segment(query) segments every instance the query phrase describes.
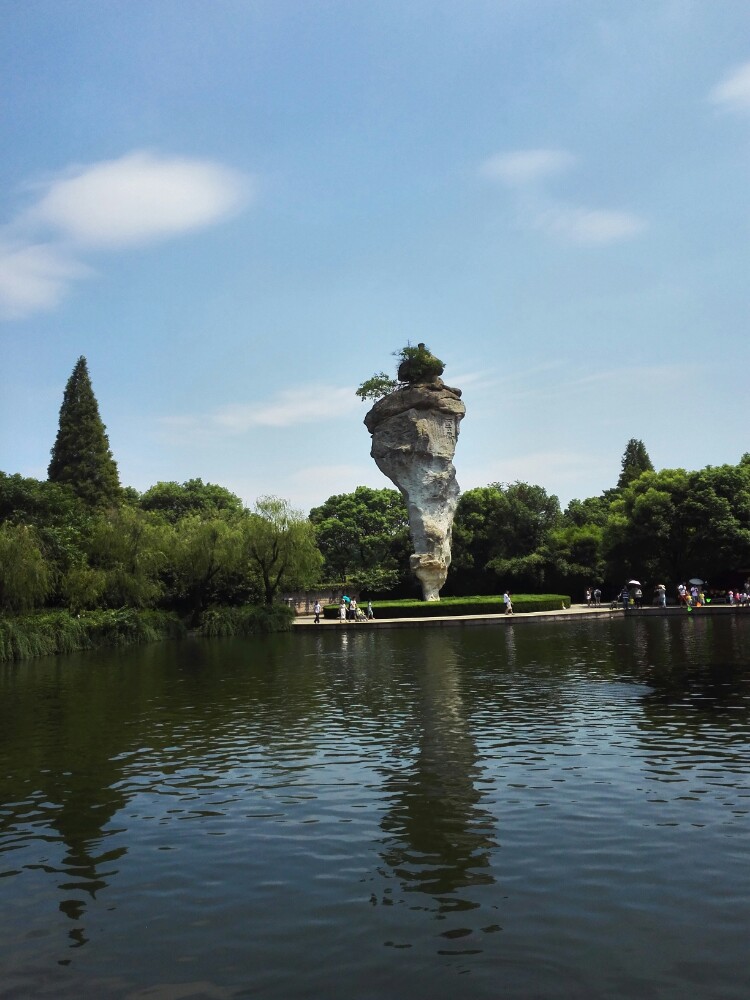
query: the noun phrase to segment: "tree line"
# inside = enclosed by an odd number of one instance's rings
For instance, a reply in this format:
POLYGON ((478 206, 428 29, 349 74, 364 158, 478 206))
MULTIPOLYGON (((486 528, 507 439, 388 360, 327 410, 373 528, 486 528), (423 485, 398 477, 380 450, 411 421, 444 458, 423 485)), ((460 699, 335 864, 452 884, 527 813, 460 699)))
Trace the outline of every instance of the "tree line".
MULTIPOLYGON (((333 496, 306 515, 278 497, 262 497, 250 510, 226 488, 194 479, 182 483, 160 482, 142 494, 121 486, 84 357, 79 359, 66 387, 46 482, 0 472, 0 612, 15 613, 38 607, 61 607, 76 613, 99 608, 158 608, 175 611, 194 624, 209 607, 273 603, 281 593, 326 582, 345 583, 370 596, 415 596, 416 586, 409 569, 410 541, 406 506, 398 490, 358 487, 350 493, 333 496)), ((690 472, 682 469, 655 470, 642 442, 632 438, 624 451, 618 483, 600 496, 571 501, 565 508, 540 485, 494 483, 464 492, 459 501, 453 531, 453 559, 444 595, 496 594, 502 586, 521 592, 581 593, 587 586, 619 588, 629 576, 670 585, 695 574, 708 581, 727 571, 750 568, 750 454, 737 463, 690 472)))
MULTIPOLYGON (((750 569, 750 454, 745 454, 737 465, 709 466, 696 472, 679 469, 655 470, 642 441, 631 438, 624 450, 618 483, 599 496, 572 500, 563 511, 557 497, 538 485, 519 482, 508 484, 494 483, 464 492, 459 499, 453 530, 452 562, 443 595, 497 594, 504 585, 517 592, 559 592, 581 595, 587 586, 598 586, 615 594, 632 575, 653 585, 662 582, 672 587, 694 575, 711 582, 750 569)), ((406 597, 416 592, 408 568, 409 539, 406 507, 397 490, 358 488, 353 493, 335 496, 310 512, 324 560, 324 573, 333 578, 350 579, 365 587, 391 589, 406 597)))
POLYGON ((66 608, 74 613, 101 608, 159 608, 176 611, 194 625, 208 606, 271 605, 280 591, 314 583, 320 576, 322 561, 312 525, 304 513, 293 509, 286 500, 269 496, 260 498, 251 510, 244 507, 240 498, 225 488, 194 479, 184 483, 160 482, 142 494, 121 486, 84 357, 80 357, 67 384, 46 482, 0 472, 0 611, 17 612, 41 606, 66 608))

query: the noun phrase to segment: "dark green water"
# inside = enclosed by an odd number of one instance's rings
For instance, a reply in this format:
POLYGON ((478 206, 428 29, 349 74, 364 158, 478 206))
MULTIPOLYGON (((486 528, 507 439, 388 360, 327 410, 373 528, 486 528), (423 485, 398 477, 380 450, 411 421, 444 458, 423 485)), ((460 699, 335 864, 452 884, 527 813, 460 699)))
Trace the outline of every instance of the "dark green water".
POLYGON ((520 619, 491 628, 306 633, 263 640, 190 641, 24 663, 0 671, 0 997, 185 998, 471 998, 747 998, 750 993, 747 945, 750 922, 750 618, 541 622, 520 619))

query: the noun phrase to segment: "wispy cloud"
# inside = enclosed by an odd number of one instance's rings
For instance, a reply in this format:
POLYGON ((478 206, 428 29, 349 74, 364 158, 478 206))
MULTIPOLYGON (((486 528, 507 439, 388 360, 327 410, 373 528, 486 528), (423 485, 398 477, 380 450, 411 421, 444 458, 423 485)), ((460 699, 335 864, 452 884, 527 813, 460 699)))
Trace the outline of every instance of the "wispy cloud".
POLYGON ((556 482, 558 489, 574 486, 586 474, 596 467, 596 460, 589 453, 560 449, 524 453, 498 461, 489 460, 484 462, 481 467, 466 466, 462 470, 462 488, 470 489, 490 482, 511 483, 518 481, 535 483, 546 482, 556 482))
POLYGON ((520 150, 495 154, 487 159, 480 165, 479 172, 483 177, 493 180, 498 180, 509 185, 523 185, 544 180, 569 168, 576 163, 576 158, 565 149, 540 149, 520 150))
POLYGON ((259 404, 239 404, 226 406, 214 413, 211 419, 215 426, 234 432, 242 432, 256 426, 277 427, 286 427, 329 420, 343 416, 354 411, 361 405, 352 388, 337 388, 310 385, 281 391, 275 400, 259 404))
POLYGON ((36 199, 0 228, 0 317, 16 319, 57 306, 72 282, 93 273, 81 260, 92 252, 144 245, 171 238, 215 224, 242 209, 253 197, 252 179, 211 161, 162 156, 148 151, 135 151, 121 158, 69 169, 64 174, 29 186, 36 199))
POLYGON ((750 111, 750 61, 739 66, 726 75, 710 92, 709 99, 712 103, 725 110, 732 111, 746 112, 750 111))
POLYGON ((537 209, 533 215, 533 225, 539 230, 568 242, 583 245, 603 245, 633 238, 644 232, 647 227, 646 221, 635 213, 613 210, 601 210, 556 204, 546 208, 537 209))
POLYGON ((70 254, 51 244, 39 244, 7 243, 0 240, 0 318, 11 319, 20 319, 34 312, 49 310, 57 306, 63 297, 70 282, 86 277, 91 270, 70 254))
POLYGON ((647 221, 633 212, 569 204, 549 198, 541 188, 543 182, 555 175, 568 170, 577 163, 576 156, 563 149, 529 149, 499 153, 482 162, 479 168, 480 175, 487 179, 501 182, 512 191, 522 224, 569 244, 584 246, 599 246, 631 239, 643 233, 647 228, 647 221))
POLYGON ((205 437, 214 437, 227 434, 237 435, 258 427, 285 428, 306 425, 311 427, 354 414, 361 408, 361 404, 354 394, 354 389, 319 385, 306 385, 280 391, 274 398, 247 403, 229 404, 206 414, 175 415, 162 418, 162 427, 171 432, 189 436, 198 433, 205 437))

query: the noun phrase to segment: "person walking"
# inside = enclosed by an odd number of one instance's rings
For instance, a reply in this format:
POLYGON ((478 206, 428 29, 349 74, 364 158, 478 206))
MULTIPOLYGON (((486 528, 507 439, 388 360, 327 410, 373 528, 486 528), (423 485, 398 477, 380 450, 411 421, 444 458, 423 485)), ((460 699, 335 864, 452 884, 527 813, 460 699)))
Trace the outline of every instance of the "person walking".
POLYGON ((512 604, 512 600, 510 592, 506 589, 503 595, 503 600, 505 607, 505 614, 514 615, 512 604))
POLYGON ((599 608, 601 604, 601 589, 598 587, 593 590, 594 606, 599 608))
POLYGON ((345 623, 347 615, 347 607, 346 603, 342 600, 340 605, 339 612, 339 618, 341 623, 345 623))
POLYGON ((374 620, 374 613, 371 599, 367 604, 367 620, 374 620))
POLYGON ((587 608, 590 608, 591 606, 593 596, 592 587, 587 587, 585 594, 585 601, 587 608))
POLYGON ((314 615, 314 624, 320 624, 320 619, 321 607, 320 602, 316 600, 313 607, 314 615))

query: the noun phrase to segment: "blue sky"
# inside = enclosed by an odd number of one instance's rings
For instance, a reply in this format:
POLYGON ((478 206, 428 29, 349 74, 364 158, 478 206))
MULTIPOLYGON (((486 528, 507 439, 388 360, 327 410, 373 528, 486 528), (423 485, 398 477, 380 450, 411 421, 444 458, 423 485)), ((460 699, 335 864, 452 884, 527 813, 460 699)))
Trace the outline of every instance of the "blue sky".
POLYGON ((750 188, 750 5, 744 0, 471 0, 462 3, 437 0, 152 0, 147 5, 113 0, 0 0, 0 361, 0 470, 45 478, 64 386, 79 355, 85 354, 122 483, 143 491, 157 481, 199 478, 229 487, 249 504, 265 493, 283 496, 303 510, 359 485, 389 485, 372 462, 356 385, 376 371, 394 369, 393 350, 422 340, 446 362, 446 382, 462 387, 467 407, 455 460, 461 488, 519 479, 540 484, 563 501, 595 495, 615 484, 627 439, 642 438, 657 468, 737 462, 750 445, 747 421, 750 188))

